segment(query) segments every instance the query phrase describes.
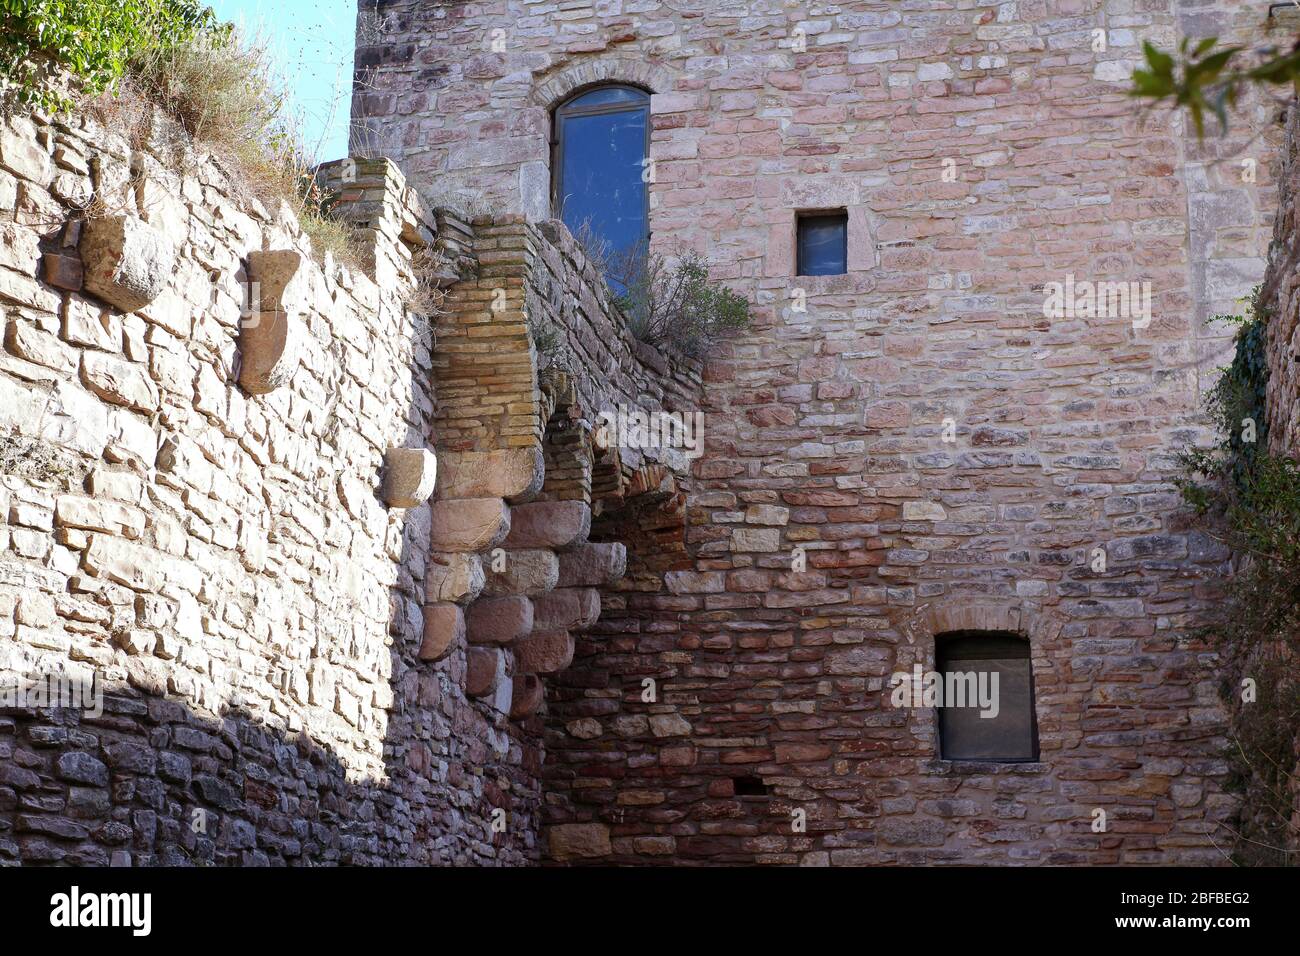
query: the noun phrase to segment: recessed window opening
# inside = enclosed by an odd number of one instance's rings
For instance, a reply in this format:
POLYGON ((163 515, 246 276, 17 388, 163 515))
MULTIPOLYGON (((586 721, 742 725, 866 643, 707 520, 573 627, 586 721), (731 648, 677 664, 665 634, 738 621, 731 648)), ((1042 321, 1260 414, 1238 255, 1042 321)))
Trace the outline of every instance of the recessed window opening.
POLYGON ((937 709, 941 758, 952 760, 971 760, 1005 762, 1034 762, 1039 756, 1033 680, 1028 641, 1014 633, 994 631, 962 631, 936 636, 936 666, 943 690, 937 709))
POLYGON ((769 792, 766 784, 758 776, 741 776, 733 778, 733 788, 736 796, 768 796, 769 792))
POLYGON ((847 273, 847 244, 848 222, 847 211, 840 210, 800 212, 796 217, 797 245, 797 274, 801 276, 840 275, 847 273))

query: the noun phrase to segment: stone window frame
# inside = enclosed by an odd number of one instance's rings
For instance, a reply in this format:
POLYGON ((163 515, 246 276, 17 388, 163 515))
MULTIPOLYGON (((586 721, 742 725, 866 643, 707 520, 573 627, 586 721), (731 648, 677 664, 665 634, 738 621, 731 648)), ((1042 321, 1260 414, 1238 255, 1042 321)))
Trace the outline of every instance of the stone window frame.
MULTIPOLYGON (((525 108, 545 112, 547 123, 553 123, 554 111, 568 99, 586 89, 604 85, 625 85, 639 88, 650 94, 649 120, 652 141, 655 116, 662 115, 664 99, 674 87, 677 75, 673 71, 644 59, 620 55, 595 57, 574 64, 556 73, 534 87, 527 93, 525 108)), ((521 193, 537 196, 537 206, 525 204, 538 219, 552 218, 551 186, 553 179, 552 158, 548 151, 547 158, 523 163, 519 171, 521 193), (542 210, 543 193, 546 208, 542 210)), ((650 230, 653 231, 653 213, 655 206, 652 183, 649 190, 650 230)), ((548 127, 548 143, 554 131, 548 127)))
POLYGON ((651 117, 655 115, 654 96, 672 89, 674 77, 668 70, 644 60, 625 57, 602 57, 577 64, 556 74, 532 89, 528 96, 528 105, 551 111, 578 92, 590 87, 609 84, 620 84, 642 88, 651 94, 651 117))
POLYGON ((875 245, 875 228, 869 208, 859 201, 827 202, 814 206, 793 206, 779 211, 770 223, 764 265, 764 277, 787 279, 812 294, 839 291, 848 277, 859 277, 876 269, 878 262, 875 245), (843 210, 847 213, 846 273, 839 275, 807 276, 797 274, 797 249, 798 221, 801 216, 843 210))
MULTIPOLYGON (((921 771, 932 774, 965 776, 1008 775, 1048 775, 1054 768, 1044 757, 1043 727, 1051 724, 1052 711, 1040 694, 1037 676, 1049 672, 1053 666, 1044 646, 1057 640, 1066 621, 1058 612, 1011 601, 996 603, 957 603, 950 598, 950 603, 933 603, 916 609, 912 618, 903 625, 904 631, 910 634, 919 652, 918 659, 925 671, 937 669, 936 636, 959 631, 989 631, 1015 634, 1026 640, 1029 646, 1029 659, 1035 678, 1034 705, 1039 757, 1037 761, 1010 762, 944 759, 939 749, 938 716, 935 708, 915 708, 910 727, 919 743, 930 747, 931 757, 923 762, 921 771)), ((896 669, 902 671, 910 668, 913 661, 899 662, 896 669)))

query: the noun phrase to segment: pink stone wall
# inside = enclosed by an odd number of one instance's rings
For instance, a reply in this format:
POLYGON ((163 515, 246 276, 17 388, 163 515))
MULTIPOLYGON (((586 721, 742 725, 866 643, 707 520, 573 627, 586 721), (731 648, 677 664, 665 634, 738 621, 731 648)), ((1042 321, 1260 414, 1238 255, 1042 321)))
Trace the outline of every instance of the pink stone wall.
POLYGON ((1185 35, 1264 41, 1264 6, 1211 1, 1190 10, 1163 0, 1024 0, 990 5, 850 1, 821 12, 807 4, 607 2, 557 5, 490 0, 477 4, 383 3, 361 23, 373 43, 358 50, 357 143, 398 159, 413 181, 435 192, 460 191, 502 211, 547 218, 549 109, 567 93, 600 79, 639 83, 654 92, 652 230, 662 249, 682 241, 706 254, 714 274, 756 303, 754 328, 725 342, 703 371, 707 445, 686 504, 686 556, 656 531, 655 517, 603 530, 629 543, 629 571, 548 707, 548 808, 561 860, 829 863, 956 862, 1143 864, 1218 863, 1233 800, 1223 792, 1222 723, 1208 648, 1190 636, 1226 555, 1190 526, 1170 483, 1176 450, 1199 433, 1198 394, 1224 353, 1226 332, 1204 320, 1227 310, 1262 277, 1272 207, 1276 108, 1248 107, 1230 138, 1197 143, 1170 113, 1140 114, 1125 92, 1143 39, 1169 47, 1185 35), (1031 642, 1042 762, 1011 768, 937 761, 933 713, 889 706, 888 675, 934 659, 933 635, 956 626, 1011 627, 1031 642), (1152 318, 1044 318, 1045 284, 1077 280, 1151 283, 1152 318), (850 213, 850 272, 842 277, 794 277, 792 226, 796 210, 844 206, 850 213), (736 796, 739 776, 759 777, 767 796, 736 796), (792 810, 805 811, 807 830, 792 829, 792 810), (800 547, 808 568, 791 570, 800 547))

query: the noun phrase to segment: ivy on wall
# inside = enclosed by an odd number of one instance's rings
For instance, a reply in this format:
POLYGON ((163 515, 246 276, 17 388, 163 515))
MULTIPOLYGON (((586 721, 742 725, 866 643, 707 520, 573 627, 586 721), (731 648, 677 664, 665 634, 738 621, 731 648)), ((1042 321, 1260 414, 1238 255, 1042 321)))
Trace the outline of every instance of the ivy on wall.
POLYGON ((1288 864, 1300 842, 1294 819, 1300 784, 1296 779, 1297 738, 1300 734, 1300 678, 1296 674, 1300 651, 1300 467, 1291 458, 1268 454, 1265 394, 1267 383, 1268 314, 1257 292, 1245 317, 1222 317, 1238 325, 1233 358, 1207 396, 1207 409, 1218 428, 1219 440, 1213 448, 1188 451, 1182 458, 1187 475, 1178 483, 1185 500, 1194 507, 1210 534, 1230 547, 1234 555, 1233 574, 1225 581, 1225 598, 1211 630, 1224 666, 1223 694, 1231 712, 1230 785, 1243 799, 1234 830, 1234 860, 1248 864, 1288 864))

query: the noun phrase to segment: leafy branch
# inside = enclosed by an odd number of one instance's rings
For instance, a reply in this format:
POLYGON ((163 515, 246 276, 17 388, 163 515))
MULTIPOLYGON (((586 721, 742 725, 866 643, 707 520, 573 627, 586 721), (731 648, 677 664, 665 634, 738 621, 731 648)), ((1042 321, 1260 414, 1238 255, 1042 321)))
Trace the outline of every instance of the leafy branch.
POLYGON ((1198 41, 1193 47, 1187 37, 1180 42, 1176 56, 1159 49, 1149 42, 1142 44, 1146 67, 1134 70, 1130 95, 1157 103, 1171 100, 1174 107, 1188 109, 1199 137, 1204 137, 1205 116, 1208 112, 1217 118, 1222 132, 1228 129, 1228 112, 1237 107, 1245 90, 1254 87, 1289 86, 1300 95, 1300 38, 1287 53, 1272 47, 1254 51, 1240 46, 1220 46, 1217 36, 1198 41))

